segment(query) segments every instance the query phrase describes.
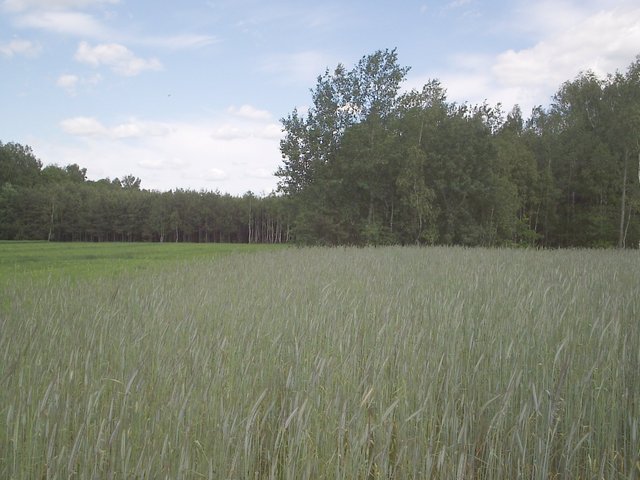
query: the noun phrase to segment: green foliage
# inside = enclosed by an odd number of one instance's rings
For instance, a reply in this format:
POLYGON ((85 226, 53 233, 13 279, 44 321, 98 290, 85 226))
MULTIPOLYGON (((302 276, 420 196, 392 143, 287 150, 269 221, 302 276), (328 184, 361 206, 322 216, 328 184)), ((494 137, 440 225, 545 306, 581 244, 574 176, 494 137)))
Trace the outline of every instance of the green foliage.
POLYGON ((548 111, 538 106, 526 121, 517 105, 505 118, 499 107, 460 105, 447 102, 445 89, 435 80, 429 81, 421 90, 400 94, 400 85, 409 69, 398 65, 396 51, 384 50, 365 57, 349 72, 340 64, 331 75, 327 70, 312 92, 313 105, 305 119, 295 111, 283 121, 285 137, 281 144, 283 164, 278 171, 280 187, 293 203, 292 232, 298 242, 314 244, 349 244, 426 243, 472 245, 518 245, 567 246, 636 245, 640 239, 640 187, 637 181, 640 166, 633 159, 640 156, 640 59, 630 66, 626 74, 617 74, 601 80, 589 71, 562 85, 548 111))
POLYGON ((209 242, 238 242, 281 243, 288 241, 287 198, 273 196, 261 198, 253 197, 251 213, 246 208, 246 199, 212 192, 179 190, 168 192, 147 191, 140 188, 141 180, 130 175, 113 181, 106 179, 94 182, 86 180, 86 170, 74 165, 64 167, 48 166, 43 169, 32 185, 16 185, 9 182, 0 185, 0 240, 112 241, 209 242))
POLYGON ((394 144, 388 133, 394 121, 398 90, 409 69, 398 66, 396 50, 385 50, 362 58, 352 70, 348 71, 340 64, 332 74, 327 70, 318 80, 316 87, 312 92, 313 105, 304 119, 295 111, 284 120, 285 137, 281 144, 284 162, 276 174, 281 177, 280 188, 292 197, 297 206, 295 239, 307 243, 332 244, 348 244, 387 243, 396 239, 389 235, 393 225, 388 221, 392 209, 394 182, 391 172, 395 167, 392 161, 394 144))
POLYGON ((42 165, 40 161, 35 157, 30 147, 21 145, 16 143, 11 143, 3 144, 0 140, 0 186, 9 183, 15 186, 31 186, 37 183, 42 165))

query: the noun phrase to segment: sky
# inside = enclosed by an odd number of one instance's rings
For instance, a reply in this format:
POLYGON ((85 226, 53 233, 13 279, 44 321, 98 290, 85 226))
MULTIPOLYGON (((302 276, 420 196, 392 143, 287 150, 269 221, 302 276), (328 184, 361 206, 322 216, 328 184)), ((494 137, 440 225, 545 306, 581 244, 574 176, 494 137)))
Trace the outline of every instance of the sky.
POLYGON ((131 174, 142 179, 142 188, 165 191, 177 188, 214 191, 239 195, 249 191, 266 196, 278 186, 274 173, 280 163, 279 142, 282 135, 280 120, 294 109, 308 109, 317 76, 341 63, 350 68, 362 57, 381 49, 397 49, 400 65, 411 67, 403 90, 420 89, 429 79, 439 79, 450 101, 497 104, 507 111, 518 103, 527 117, 535 105, 547 106, 562 83, 589 69, 601 76, 626 69, 640 52, 640 5, 637 1, 581 0, 470 0, 414 1, 352 0, 326 1, 188 0, 159 2, 146 0, 0 0, 0 141, 29 145, 43 164, 79 164, 91 180, 121 177, 131 174))

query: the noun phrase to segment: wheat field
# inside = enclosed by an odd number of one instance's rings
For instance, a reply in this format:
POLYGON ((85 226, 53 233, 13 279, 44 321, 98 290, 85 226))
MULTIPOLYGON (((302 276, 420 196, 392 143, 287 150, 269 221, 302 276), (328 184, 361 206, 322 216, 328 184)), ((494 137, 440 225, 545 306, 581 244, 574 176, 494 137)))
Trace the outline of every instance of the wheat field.
POLYGON ((163 479, 638 479, 640 472, 640 258, 638 251, 538 251, 532 250, 388 247, 384 248, 296 248, 195 260, 144 270, 75 279, 18 277, 1 285, 0 316, 0 478, 13 479, 163 479))

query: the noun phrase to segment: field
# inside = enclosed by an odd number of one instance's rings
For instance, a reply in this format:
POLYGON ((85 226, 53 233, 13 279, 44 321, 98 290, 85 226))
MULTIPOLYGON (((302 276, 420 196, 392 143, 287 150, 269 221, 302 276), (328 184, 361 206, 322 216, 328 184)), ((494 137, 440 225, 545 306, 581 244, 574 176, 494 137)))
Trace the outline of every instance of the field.
POLYGON ((146 270, 156 267, 165 268, 175 264, 202 259, 209 259, 230 253, 251 252, 282 248, 278 245, 167 243, 56 243, 27 241, 23 242, 0 242, 0 281, 7 280, 13 281, 17 277, 33 279, 52 278, 78 279, 83 280, 89 277, 102 277, 119 273, 146 270))
POLYGON ((550 251, 446 248, 280 249, 225 252, 224 256, 186 245, 143 261, 139 250, 111 261, 108 253, 89 266, 93 249, 77 255, 76 247, 4 243, 0 251, 0 478, 335 479, 548 479, 637 479, 640 473, 640 256, 637 251, 550 251))

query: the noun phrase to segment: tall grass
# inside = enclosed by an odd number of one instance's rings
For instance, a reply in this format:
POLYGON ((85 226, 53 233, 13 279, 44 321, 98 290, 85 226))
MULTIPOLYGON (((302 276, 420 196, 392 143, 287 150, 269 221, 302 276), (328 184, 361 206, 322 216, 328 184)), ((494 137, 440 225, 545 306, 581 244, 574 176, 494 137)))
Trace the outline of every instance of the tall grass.
POLYGON ((0 318, 0 478, 341 479, 413 478, 456 479, 638 478, 640 471, 640 258, 637 252, 599 251, 530 251, 445 248, 372 248, 368 249, 291 249, 254 255, 239 255, 175 266, 173 270, 88 280, 83 284, 61 280, 12 284, 1 293, 7 297, 0 318))

